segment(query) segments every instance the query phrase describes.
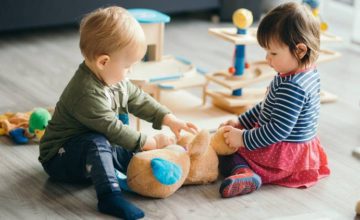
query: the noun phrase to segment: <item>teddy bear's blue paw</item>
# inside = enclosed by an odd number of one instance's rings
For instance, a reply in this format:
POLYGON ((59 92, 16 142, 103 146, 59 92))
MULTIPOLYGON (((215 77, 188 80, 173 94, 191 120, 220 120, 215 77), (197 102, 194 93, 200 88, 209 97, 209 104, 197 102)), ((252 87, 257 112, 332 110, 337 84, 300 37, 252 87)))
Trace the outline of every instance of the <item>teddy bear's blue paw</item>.
POLYGON ((172 162, 159 158, 155 158, 151 160, 151 166, 153 173, 153 174, 157 180, 161 183, 165 185, 170 185, 174 184, 180 180, 182 175, 182 170, 180 166, 172 162))

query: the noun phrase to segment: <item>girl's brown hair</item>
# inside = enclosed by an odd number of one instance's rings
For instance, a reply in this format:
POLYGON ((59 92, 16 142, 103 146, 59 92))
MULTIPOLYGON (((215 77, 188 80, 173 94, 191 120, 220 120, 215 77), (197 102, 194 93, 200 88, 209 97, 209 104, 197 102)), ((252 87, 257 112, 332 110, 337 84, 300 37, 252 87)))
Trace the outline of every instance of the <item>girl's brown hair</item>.
POLYGON ((298 61, 299 65, 306 66, 315 62, 318 58, 320 45, 320 25, 318 20, 306 6, 292 2, 288 2, 280 5, 272 10, 261 20, 257 33, 257 39, 260 45, 264 48, 269 48, 269 44, 272 42, 281 43, 289 47, 290 51, 298 61), (301 59, 296 52, 296 45, 303 42, 307 47, 307 53, 301 59))
POLYGON ((144 48, 146 43, 144 33, 140 25, 130 13, 122 7, 112 6, 111 7, 98 9, 90 13, 83 18, 80 25, 80 48, 83 55, 86 59, 93 60, 98 56, 105 54, 108 55, 129 45, 137 46, 137 48, 144 48))

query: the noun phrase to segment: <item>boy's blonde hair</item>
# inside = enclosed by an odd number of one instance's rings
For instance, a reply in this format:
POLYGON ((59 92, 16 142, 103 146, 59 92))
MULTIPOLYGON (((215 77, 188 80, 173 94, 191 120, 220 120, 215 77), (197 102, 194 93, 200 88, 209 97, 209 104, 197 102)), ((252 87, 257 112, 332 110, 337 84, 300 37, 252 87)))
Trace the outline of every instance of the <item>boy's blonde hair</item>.
POLYGON ((104 54, 109 55, 114 52, 122 49, 129 45, 141 46, 137 48, 145 48, 146 45, 144 33, 141 27, 134 17, 129 12, 123 8, 115 6, 98 9, 86 15, 82 20, 80 26, 80 48, 83 56, 91 61, 95 60, 99 56, 104 54))
POLYGON ((290 51, 298 61, 299 65, 306 66, 315 62, 319 56, 320 40, 320 25, 318 19, 315 18, 311 12, 306 6, 292 2, 282 4, 269 12, 261 21, 257 33, 257 39, 260 45, 264 48, 269 48, 270 42, 281 43, 289 47, 290 51), (306 45, 308 50, 304 57, 300 59, 296 52, 296 44, 302 43, 306 45))

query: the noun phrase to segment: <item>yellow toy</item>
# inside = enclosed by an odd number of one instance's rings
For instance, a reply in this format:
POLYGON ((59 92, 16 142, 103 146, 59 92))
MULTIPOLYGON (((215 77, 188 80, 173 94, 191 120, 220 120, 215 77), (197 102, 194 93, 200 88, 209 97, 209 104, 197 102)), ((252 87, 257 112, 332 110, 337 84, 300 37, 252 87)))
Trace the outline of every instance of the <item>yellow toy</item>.
POLYGON ((223 148, 230 148, 224 142, 222 134, 222 128, 211 138, 208 130, 203 130, 196 135, 188 135, 184 136, 178 141, 177 145, 171 145, 163 149, 154 150, 145 152, 141 152, 135 155, 130 162, 127 172, 127 182, 130 189, 135 192, 141 195, 156 198, 165 198, 171 195, 184 184, 204 184, 216 181, 219 173, 218 168, 218 151, 222 154, 230 154, 235 152, 232 150, 227 150, 223 148))
POLYGON ((8 112, 0 116, 0 135, 4 135, 8 136, 17 144, 24 144, 28 142, 28 139, 32 137, 33 135, 28 132, 29 123, 29 119, 31 112, 21 113, 14 113, 8 112))
POLYGON ((9 135, 9 132, 14 129, 17 128, 28 128, 28 123, 31 112, 23 113, 16 113, 8 112, 1 115, 0 116, 0 135, 9 135))
POLYGON ((46 126, 51 117, 51 116, 48 110, 41 108, 35 108, 33 112, 19 113, 13 113, 9 112, 2 115, 0 115, 0 135, 6 135, 10 137, 16 144, 25 144, 29 142, 29 138, 36 136, 38 140, 40 140, 44 132, 46 126))

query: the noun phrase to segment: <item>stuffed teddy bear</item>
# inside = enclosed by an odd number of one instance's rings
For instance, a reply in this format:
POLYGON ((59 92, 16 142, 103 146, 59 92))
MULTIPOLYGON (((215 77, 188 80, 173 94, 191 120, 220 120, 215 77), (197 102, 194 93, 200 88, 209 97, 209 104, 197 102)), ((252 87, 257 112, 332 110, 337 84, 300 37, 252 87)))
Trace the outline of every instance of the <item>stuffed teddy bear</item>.
POLYGON ((156 198, 165 198, 171 195, 184 184, 204 184, 216 181, 218 177, 218 155, 226 155, 234 153, 237 150, 231 148, 225 144, 223 137, 223 129, 220 128, 211 138, 208 130, 202 130, 196 135, 189 135, 184 136, 178 140, 177 145, 171 145, 164 148, 150 151, 141 152, 134 155, 129 164, 127 172, 127 183, 129 188, 133 191, 141 195, 156 198))

